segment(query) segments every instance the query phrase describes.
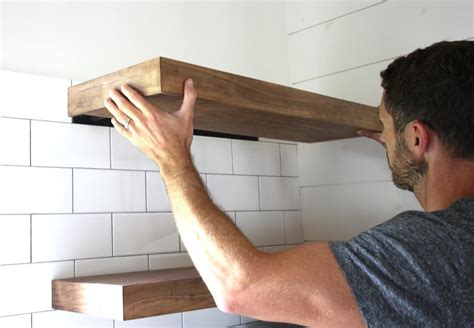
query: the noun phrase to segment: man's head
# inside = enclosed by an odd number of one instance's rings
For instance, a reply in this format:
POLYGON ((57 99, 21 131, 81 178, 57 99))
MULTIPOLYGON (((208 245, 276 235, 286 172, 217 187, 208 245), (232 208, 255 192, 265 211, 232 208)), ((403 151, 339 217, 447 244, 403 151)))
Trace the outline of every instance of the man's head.
POLYGON ((387 148, 387 155, 394 182, 398 187, 412 191, 428 170, 429 162, 427 155, 435 141, 453 158, 464 160, 474 160, 474 41, 459 41, 449 42, 443 41, 415 51, 392 62, 381 74, 384 91, 380 107, 380 118, 385 128, 380 138, 387 148))

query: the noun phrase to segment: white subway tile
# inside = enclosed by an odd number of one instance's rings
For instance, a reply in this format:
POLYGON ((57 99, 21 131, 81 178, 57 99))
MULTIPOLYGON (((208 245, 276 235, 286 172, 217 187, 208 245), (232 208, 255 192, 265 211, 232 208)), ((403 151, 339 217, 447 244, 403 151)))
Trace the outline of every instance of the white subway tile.
POLYGON ((283 212, 275 211, 271 211, 267 212, 236 212, 236 221, 239 228, 255 246, 278 245, 285 244, 285 238, 284 217, 283 212))
POLYGON ((42 168, 22 167, 5 167, 0 167, 0 199, 2 199, 0 206, 0 213, 11 214, 46 213, 67 213, 72 211, 72 186, 71 169, 42 168))
POLYGON ((295 245, 278 245, 276 246, 269 246, 263 247, 263 251, 267 253, 275 253, 284 252, 295 247, 295 245))
POLYGON ((297 144, 297 142, 293 141, 283 140, 279 139, 267 138, 260 137, 259 136, 258 141, 266 142, 270 142, 282 144, 297 144))
POLYGON ((51 310, 52 299, 51 296, 51 283, 53 279, 68 278, 73 277, 73 261, 66 262, 57 262, 47 263, 0 266, 0 316, 19 314, 34 312, 51 310))
POLYGON ((199 136, 194 136, 191 148, 194 163, 199 172, 204 173, 220 173, 225 174, 227 173, 232 174, 232 164, 231 141, 230 139, 219 138, 199 136))
POLYGON ((149 255, 149 264, 150 270, 157 270, 175 268, 190 267, 194 266, 192 261, 190 257, 187 253, 177 253, 173 254, 169 254, 149 255))
POLYGON ((390 180, 384 182, 373 182, 328 186, 302 188, 302 208, 305 240, 346 240, 370 228, 391 218, 402 211, 413 209, 418 210, 422 209, 411 199, 413 194, 397 189, 390 180))
POLYGON ((154 211, 170 211, 170 205, 168 196, 164 181, 161 176, 159 172, 146 172, 146 184, 147 206, 147 210, 151 212, 154 211))
POLYGON ((270 175, 281 176, 280 156, 279 145, 280 144, 263 142, 238 140, 232 140, 232 145, 234 168, 234 173, 237 174, 260 175, 270 175))
POLYGON ((282 174, 283 176, 287 176, 298 177, 298 164, 297 145, 289 145, 281 144, 280 147, 281 156, 282 174))
POLYGON ((271 177, 259 177, 260 189, 261 210, 295 210, 300 209, 299 184, 299 179, 295 178, 281 177, 283 178, 271 177))
POLYGON ((303 242, 303 224, 301 211, 288 211, 284 213, 285 219, 285 226, 286 244, 297 244, 303 242))
POLYGON ((0 116, 57 121, 68 122, 72 121, 67 114, 67 90, 70 85, 70 80, 58 79, 35 75, 0 70, 0 90, 2 90, 2 95, 0 98, 0 116))
POLYGON ((30 215, 0 215, 0 264, 26 263, 30 262, 30 215))
POLYGON ((302 2, 287 2, 287 27, 288 33, 293 33, 302 29, 312 28, 311 27, 336 18, 342 16, 361 10, 375 4, 383 2, 384 1, 336 1, 332 2, 318 1, 306 1, 302 2))
POLYGON ((179 252, 179 240, 178 233, 174 219, 171 213, 135 213, 131 214, 113 214, 114 251, 114 255, 127 255, 174 252, 179 252))
POLYGON ((391 179, 391 174, 388 167, 385 149, 377 143, 371 140, 364 138, 355 138, 353 139, 341 140, 309 144, 299 144, 299 164, 301 186, 307 186, 324 185, 387 180, 391 179))
POLYGON ((37 262, 56 261, 74 259, 99 257, 112 256, 111 218, 110 214, 70 214, 66 215, 32 215, 32 261, 37 262))
POLYGON ((113 328, 113 320, 100 318, 92 316, 77 313, 61 311, 49 311, 47 312, 37 313, 33 313, 33 328, 81 328, 85 327, 90 328, 113 328))
POLYGON ((123 169, 146 170, 150 170, 155 171, 159 170, 158 165, 153 161, 146 156, 140 149, 135 146, 130 142, 119 134, 115 129, 111 129, 111 163, 113 169, 123 169))
POLYGON ((31 134, 32 138, 31 145, 31 162, 33 166, 83 167, 102 168, 110 168, 110 151, 109 128, 98 126, 93 126, 77 124, 31 121, 31 134))
POLYGON ((21 315, 3 317, 0 317, 0 327, 5 328, 31 328, 31 314, 25 314, 21 315))
POLYGON ((74 211, 79 213, 88 212, 126 212, 145 211, 145 173, 136 171, 122 171, 74 169, 74 211))
POLYGON ((182 322, 181 313, 172 313, 174 314, 163 315, 147 318, 132 320, 125 321, 121 321, 115 320, 115 327, 117 328, 121 327, 122 328, 155 328, 159 327, 168 328, 182 328, 182 322))
POLYGON ((296 82, 396 57, 411 52, 420 47, 426 47, 437 41, 464 39, 472 37, 472 2, 445 1, 437 2, 415 1, 389 1, 379 5, 375 6, 344 17, 289 36, 289 45, 290 71, 291 81, 296 82), (380 29, 374 29, 373 26, 385 26, 380 29), (321 51, 321 45, 324 45, 324 51, 321 51), (399 24, 402 19, 404 24, 399 24))
POLYGON ((239 210, 259 210, 258 187, 258 178, 249 176, 216 175, 207 175, 207 180, 208 188, 212 198, 218 206, 228 211, 239 210))
POLYGON ((75 276, 77 277, 98 275, 131 272, 144 271, 148 270, 148 255, 143 255, 141 256, 129 256, 123 257, 103 258, 80 260, 75 261, 75 276))
POLYGON ((217 308, 209 308, 211 309, 195 310, 196 311, 183 312, 183 328, 207 328, 218 327, 220 328, 240 324, 240 315, 233 315, 222 312, 217 308))
POLYGON ((0 164, 19 165, 30 165, 30 121, 26 120, 9 119, 5 118, 0 118, 0 140, 3 140, 0 144, 0 164))

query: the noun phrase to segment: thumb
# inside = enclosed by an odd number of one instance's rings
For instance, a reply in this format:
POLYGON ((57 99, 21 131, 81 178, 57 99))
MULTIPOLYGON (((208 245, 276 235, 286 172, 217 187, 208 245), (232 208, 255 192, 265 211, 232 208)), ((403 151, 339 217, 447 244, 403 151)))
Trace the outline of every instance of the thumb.
POLYGON ((183 102, 179 111, 180 115, 190 116, 194 115, 193 114, 194 108, 196 101, 197 97, 197 93, 194 87, 194 85, 192 79, 187 79, 185 83, 184 90, 184 97, 183 102))

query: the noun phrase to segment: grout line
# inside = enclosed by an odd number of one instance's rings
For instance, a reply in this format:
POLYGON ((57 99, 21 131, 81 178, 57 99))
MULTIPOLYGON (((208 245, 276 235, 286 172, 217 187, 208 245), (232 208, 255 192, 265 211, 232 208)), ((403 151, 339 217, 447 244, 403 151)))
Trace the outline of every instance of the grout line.
POLYGON ((231 140, 231 160, 232 170, 232 174, 233 176, 235 172, 234 167, 234 153, 233 155, 234 151, 233 142, 235 141, 231 140))
MULTIPOLYGON (((119 168, 115 169, 90 167, 85 167, 73 166, 75 167, 67 166, 43 166, 37 165, 33 166, 25 165, 1 164, 0 163, 0 167, 10 167, 27 168, 50 169, 68 170, 66 169, 85 170, 100 171, 109 172, 138 172, 161 173, 157 170, 143 169, 125 169, 119 168)), ((244 174, 226 173, 204 172, 199 172, 198 170, 198 174, 207 175, 233 176, 240 177, 258 177, 279 178, 283 177, 290 178, 298 178, 298 176, 282 176, 278 175, 252 174, 244 174)))
POLYGON ((338 16, 306 27, 292 32, 288 33, 288 36, 291 36, 297 33, 308 30, 313 28, 327 23, 336 20, 353 14, 358 12, 363 11, 372 7, 380 5, 386 2, 386 0, 379 2, 363 8, 338 16))
POLYGON ((113 215, 114 214, 110 213, 111 221, 111 239, 112 245, 111 252, 113 258, 114 256, 114 231, 113 227, 114 229, 114 224, 113 215))
POLYGON ((74 259, 73 262, 73 277, 76 278, 76 259, 74 259))
POLYGON ((71 184, 72 190, 72 213, 74 213, 74 169, 71 169, 72 173, 71 171, 71 176, 72 186, 71 184))
POLYGON ((280 168, 280 176, 283 176, 282 158, 282 155, 281 144, 277 144, 279 145, 279 152, 280 168))
POLYGON ((43 119, 21 117, 17 117, 11 116, 0 115, 0 118, 12 119, 17 120, 27 120, 39 122, 58 123, 67 124, 71 124, 72 126, 72 122, 58 121, 43 119))
POLYGON ((148 196, 147 179, 147 173, 145 170, 144 174, 145 172, 145 212, 148 212, 148 196))
POLYGON ((29 122, 29 166, 32 166, 32 123, 30 119, 29 122))
POLYGON ((32 246, 33 238, 32 240, 33 234, 33 227, 32 216, 30 213, 30 263, 33 263, 32 258, 32 252, 33 244, 32 246))
POLYGON ((376 180, 364 181, 348 182, 340 183, 326 184, 312 185, 304 186, 300 186, 300 189, 314 188, 321 187, 340 186, 348 185, 361 184, 379 183, 390 182, 394 182, 390 179, 386 180, 376 180))
POLYGON ((286 224, 286 212, 284 211, 282 211, 283 215, 283 219, 284 233, 284 242, 286 246, 287 244, 287 239, 286 235, 287 237, 286 224))
POLYGON ((109 168, 112 169, 112 131, 110 127, 109 129, 109 157, 110 161, 109 164, 109 168))
POLYGON ((258 177, 258 193, 259 207, 259 211, 261 211, 262 210, 261 205, 261 197, 260 182, 260 177, 258 177))
POLYGON ((338 74, 343 73, 361 68, 373 65, 384 62, 390 60, 396 59, 398 56, 394 57, 392 57, 385 59, 365 64, 357 66, 352 67, 345 69, 314 77, 290 83, 294 86, 294 85, 302 83, 307 82, 326 77, 338 74))

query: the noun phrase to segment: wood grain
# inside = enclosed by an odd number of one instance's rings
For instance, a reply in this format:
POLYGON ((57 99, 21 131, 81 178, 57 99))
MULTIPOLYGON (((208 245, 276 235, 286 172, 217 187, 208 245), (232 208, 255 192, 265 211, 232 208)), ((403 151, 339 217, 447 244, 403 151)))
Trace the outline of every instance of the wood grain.
POLYGON ((208 308, 216 306, 211 295, 197 271, 193 267, 187 268, 160 270, 85 277, 79 278, 54 280, 52 284, 53 302, 53 309, 82 313, 107 318, 121 320, 129 320, 159 315, 208 308))
POLYGON ((304 142, 314 142, 355 137, 357 128, 378 131, 382 129, 376 108, 267 82, 186 63, 162 57, 153 59, 69 88, 68 97, 68 111, 70 116, 85 115, 104 117, 110 117, 109 113, 103 106, 103 102, 110 88, 119 88, 123 83, 128 83, 139 90, 151 102, 161 109, 170 112, 176 111, 180 107, 183 96, 183 83, 188 78, 192 78, 198 93, 198 101, 195 108, 194 128, 200 130, 304 142))

